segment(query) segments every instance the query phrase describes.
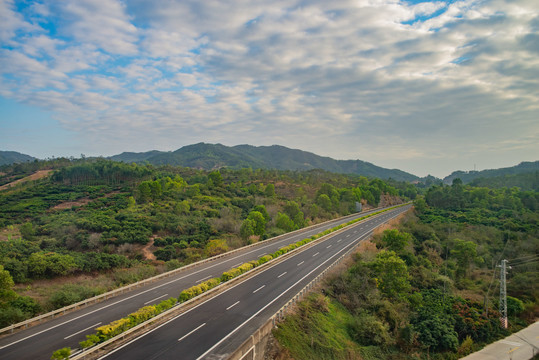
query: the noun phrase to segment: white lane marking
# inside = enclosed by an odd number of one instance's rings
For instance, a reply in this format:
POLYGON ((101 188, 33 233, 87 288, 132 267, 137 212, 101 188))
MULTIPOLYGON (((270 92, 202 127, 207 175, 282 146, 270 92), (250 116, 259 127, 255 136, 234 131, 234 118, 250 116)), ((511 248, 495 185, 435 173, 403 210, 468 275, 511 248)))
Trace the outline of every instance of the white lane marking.
POLYGON ((257 292, 266 286, 264 285, 263 285, 257 289, 253 291, 253 294, 257 292))
MULTIPOLYGON (((256 316, 276 301, 291 289, 319 268, 346 249, 355 243, 352 243, 347 245, 342 249, 322 263, 279 295, 239 326, 208 350, 201 356, 197 360, 201 359, 233 334, 256 316)), ((210 298, 179 315, 152 329, 146 332, 140 336, 100 357, 99 360, 103 359, 139 340, 162 327, 189 313, 206 303, 214 299, 215 298, 210 298)), ((217 296, 219 296, 224 294, 242 284, 243 282, 229 288, 217 296)), ((370 231, 362 235, 359 239, 370 235, 370 231)), ((263 271, 257 275, 255 277, 272 268, 271 266, 268 269, 263 271)), ((295 253, 291 258, 296 256, 301 253, 295 253)), ((398 216, 397 213, 394 217, 398 216)))
POLYGON ((267 254, 265 253, 263 253, 257 256, 259 258, 267 254))
POLYGON ((207 276, 203 278, 196 281, 194 282, 197 283, 198 283, 210 278, 211 278, 212 275, 208 275, 210 276, 207 276))
POLYGON ((100 322, 95 324, 91 326, 89 326, 89 327, 79 331, 73 334, 63 338, 66 339, 67 339, 79 334, 87 330, 95 327, 101 324, 103 322, 100 322))
POLYGON ((337 241, 338 243, 342 241, 342 239, 340 239, 337 241))
MULTIPOLYGON (((229 261, 232 261, 238 258, 246 256, 250 254, 262 250, 258 248, 231 258, 223 262, 217 262, 216 264, 210 265, 201 269, 185 275, 149 289, 132 295, 122 300, 120 300, 71 319, 43 330, 34 334, 0 347, 0 350, 8 347, 51 330, 89 315, 128 300, 154 290, 194 275, 220 265, 225 264, 229 261)), ((292 240, 298 237, 305 236, 301 234, 298 234, 272 243, 262 247, 263 248, 271 247, 284 242, 292 240)), ((258 257, 261 257, 267 253, 264 253, 258 257)))
POLYGON ((350 237, 350 234, 347 234, 346 236, 347 238, 350 237))
POLYGON ((239 303, 241 302, 239 301, 238 301, 226 308, 227 311, 238 304, 239 303))
POLYGON ((305 261, 302 261, 296 265, 299 266, 303 264, 304 262, 305 261))
MULTIPOLYGON (((347 250, 351 246, 355 243, 350 243, 342 249, 320 264, 303 277, 293 284, 272 300, 260 309, 249 318, 229 333, 204 353, 195 360, 199 360, 204 358, 217 347, 235 333, 246 324, 284 295, 290 290, 321 267, 338 255, 347 250)), ((367 233, 362 236, 363 238, 371 234, 367 233)), ((232 287, 226 291, 229 291, 235 287, 232 287)), ((255 276, 257 276, 263 273, 262 272, 255 276)))
POLYGON ((320 252, 318 252, 314 254, 313 257, 317 256, 319 253, 320 252))
POLYGON ((325 248, 329 249, 332 245, 329 245, 325 248))
POLYGON ((243 262, 241 262, 237 264, 232 266, 232 268, 235 268, 243 264, 243 262))
POLYGON ((281 274, 277 277, 279 278, 285 275, 286 274, 288 273, 286 272, 285 272, 281 274))
POLYGON ((187 337, 201 328, 207 324, 205 323, 202 324, 196 328, 179 339, 178 338, 178 342, 182 341, 183 340, 187 337))
MULTIPOLYGON (((144 291, 132 295, 122 300, 120 300, 71 319, 43 330, 34 334, 0 347, 0 350, 8 347, 51 330, 89 315, 133 298, 162 287, 209 269, 226 263, 227 262, 250 254, 262 250, 260 249, 255 249, 231 258, 221 263, 218 262, 186 275, 172 280, 144 291)), ((305 236, 301 233, 299 234, 293 235, 289 238, 285 238, 281 240, 273 242, 263 247, 261 249, 273 246, 280 243, 292 240, 297 237, 305 236)), ((322 226, 316 230, 324 231, 322 230, 326 229, 322 226)), ((363 216, 371 213, 370 211, 363 214, 363 216)), ((267 254, 264 253, 258 257, 267 254)), ((153 331, 150 331, 145 334, 148 334, 153 331)), ((108 354, 110 354, 116 351, 113 351, 108 354)), ((169 321, 175 320, 173 318, 169 321)), ((338 221, 334 222, 338 224, 338 221)))
POLYGON ((168 294, 165 294, 161 296, 151 300, 144 303, 144 305, 146 305, 157 300, 166 296, 168 296, 168 294))

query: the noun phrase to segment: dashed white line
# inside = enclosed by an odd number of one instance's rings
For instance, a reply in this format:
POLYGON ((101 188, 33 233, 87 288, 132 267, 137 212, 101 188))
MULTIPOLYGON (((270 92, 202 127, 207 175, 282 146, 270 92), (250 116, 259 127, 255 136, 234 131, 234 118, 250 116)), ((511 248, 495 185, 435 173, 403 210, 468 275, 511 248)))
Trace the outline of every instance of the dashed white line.
POLYGON ((208 275, 210 276, 207 276, 202 279, 196 281, 195 283, 198 283, 210 278, 211 278, 212 275, 208 275))
POLYGON ((264 285, 263 285, 257 289, 253 291, 253 294, 257 292, 266 286, 264 285))
POLYGON ((178 338, 178 342, 182 341, 184 339, 201 328, 207 324, 205 323, 202 324, 196 328, 179 339, 178 338))
POLYGON ((340 239, 337 241, 338 243, 342 241, 342 239, 340 239))
POLYGON ((318 255, 320 253, 318 252, 314 254, 313 257, 318 255))
POLYGON ((328 250, 332 245, 331 244, 326 247, 328 250))
POLYGON ((265 253, 263 253, 257 256, 259 258, 267 254, 265 253))
POLYGON ((286 274, 288 273, 286 272, 285 272, 281 274, 277 277, 279 278, 285 275, 286 274))
POLYGON ((70 335, 64 338, 65 339, 67 339, 79 334, 87 330, 95 327, 101 324, 103 322, 99 322, 80 331, 70 335))
POLYGON ((302 261, 296 265, 299 266, 303 264, 304 262, 305 261, 302 261))
POLYGON ((243 262, 241 262, 237 264, 232 266, 232 268, 234 268, 238 267, 238 266, 243 264, 243 262))
POLYGON ((144 305, 146 305, 159 299, 164 297, 168 295, 169 294, 165 294, 161 296, 151 300, 144 303, 144 305))
POLYGON ((228 307, 226 309, 227 311, 238 304, 240 301, 238 301, 228 307))

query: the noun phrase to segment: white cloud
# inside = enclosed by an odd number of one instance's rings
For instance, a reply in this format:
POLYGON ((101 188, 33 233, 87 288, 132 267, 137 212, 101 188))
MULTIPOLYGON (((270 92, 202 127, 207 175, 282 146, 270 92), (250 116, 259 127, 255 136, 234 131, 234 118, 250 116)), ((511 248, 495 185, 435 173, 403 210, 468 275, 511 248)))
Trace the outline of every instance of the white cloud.
POLYGON ((16 13, 11 3, 0 3, 16 20, 0 25, 0 34, 12 44, 0 49, 1 72, 0 93, 53 111, 65 127, 96 138, 111 137, 108 153, 131 150, 140 151, 167 145, 169 150, 197 141, 269 145, 277 143, 339 158, 359 158, 395 168, 399 163, 420 174, 428 172, 413 164, 414 159, 442 169, 434 160, 450 152, 455 160, 472 156, 488 158, 498 143, 516 157, 539 153, 537 142, 529 141, 530 134, 538 134, 539 90, 539 14, 535 1, 467 0, 450 3, 439 1, 413 5, 398 1, 247 1, 231 7, 219 1, 170 1, 164 2, 87 0, 45 3, 51 6, 34 7, 28 15, 16 13), (58 36, 48 32, 33 16, 54 22, 58 36))

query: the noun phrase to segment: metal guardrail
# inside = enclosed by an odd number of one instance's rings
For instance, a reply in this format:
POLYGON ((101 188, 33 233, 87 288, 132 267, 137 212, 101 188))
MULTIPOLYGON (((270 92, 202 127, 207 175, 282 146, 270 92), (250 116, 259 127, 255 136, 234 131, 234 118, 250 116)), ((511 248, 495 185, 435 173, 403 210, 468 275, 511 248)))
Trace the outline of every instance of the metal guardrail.
MULTIPOLYGON (((221 258, 249 248, 262 245, 267 244, 269 240, 272 242, 276 241, 286 236, 294 235, 300 232, 309 230, 313 228, 322 226, 325 224, 356 216, 362 213, 357 213, 336 219, 329 220, 321 223, 312 225, 308 227, 300 229, 266 240, 252 244, 217 255, 210 258, 204 259, 196 262, 137 282, 96 296, 35 317, 0 329, 0 335, 7 333, 12 333, 17 329, 24 329, 35 323, 39 323, 43 321, 54 319, 55 317, 63 315, 67 312, 73 311, 99 302, 130 291, 134 289, 180 273, 202 264, 214 261, 221 258)), ((364 213, 379 211, 382 209, 376 208, 364 213)))
MULTIPOLYGON (((348 227, 343 228, 323 236, 295 249, 269 261, 233 279, 207 291, 194 298, 182 303, 177 304, 172 308, 102 343, 97 344, 85 350, 70 357, 70 360, 94 359, 99 351, 108 346, 116 342, 120 342, 130 338, 131 336, 135 336, 140 331, 150 327, 161 320, 178 315, 182 312, 188 310, 191 305, 197 304, 211 296, 233 286, 246 278, 251 277, 271 266, 274 266, 300 251, 303 251, 321 242, 325 241, 328 237, 333 236, 348 229, 348 227)), ((345 253, 339 259, 343 257, 350 252, 353 247, 345 253)), ((386 211, 399 206, 394 206, 386 209, 386 211)), ((325 269, 324 274, 328 271, 325 269)), ((362 221, 368 220, 364 218, 362 221)), ((359 223, 354 223, 353 226, 359 223)))
POLYGON ((333 268, 344 260, 350 253, 356 249, 357 245, 365 239, 361 239, 357 244, 346 251, 312 280, 299 291, 287 302, 278 310, 260 327, 232 353, 225 359, 230 360, 243 360, 250 354, 252 354, 252 360, 256 358, 255 348, 257 343, 273 329, 278 321, 283 320, 286 315, 292 308, 292 306, 304 298, 333 268))

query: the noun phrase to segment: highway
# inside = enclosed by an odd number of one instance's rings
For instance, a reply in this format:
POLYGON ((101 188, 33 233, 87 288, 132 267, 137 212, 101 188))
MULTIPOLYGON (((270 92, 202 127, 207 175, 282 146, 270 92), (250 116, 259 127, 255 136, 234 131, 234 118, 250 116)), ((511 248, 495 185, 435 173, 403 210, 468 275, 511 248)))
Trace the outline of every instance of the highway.
POLYGON ((360 213, 351 216, 327 222, 277 238, 267 240, 215 260, 199 265, 170 277, 149 284, 115 297, 47 321, 11 335, 5 336, 0 339, 0 359, 6 360, 15 359, 50 359, 52 352, 64 347, 79 348, 78 343, 85 339, 85 335, 93 333, 95 328, 121 318, 144 306, 157 303, 170 297, 178 297, 182 290, 210 278, 219 276, 225 271, 242 263, 259 258, 263 255, 271 253, 284 246, 315 234, 355 218, 364 216, 379 209, 360 213))
POLYGON ((409 209, 409 205, 379 215, 361 222, 312 246, 291 256, 204 302, 111 352, 101 358, 109 360, 121 359, 224 359, 306 285, 344 253, 355 246, 362 240, 369 237, 375 228, 409 209))

